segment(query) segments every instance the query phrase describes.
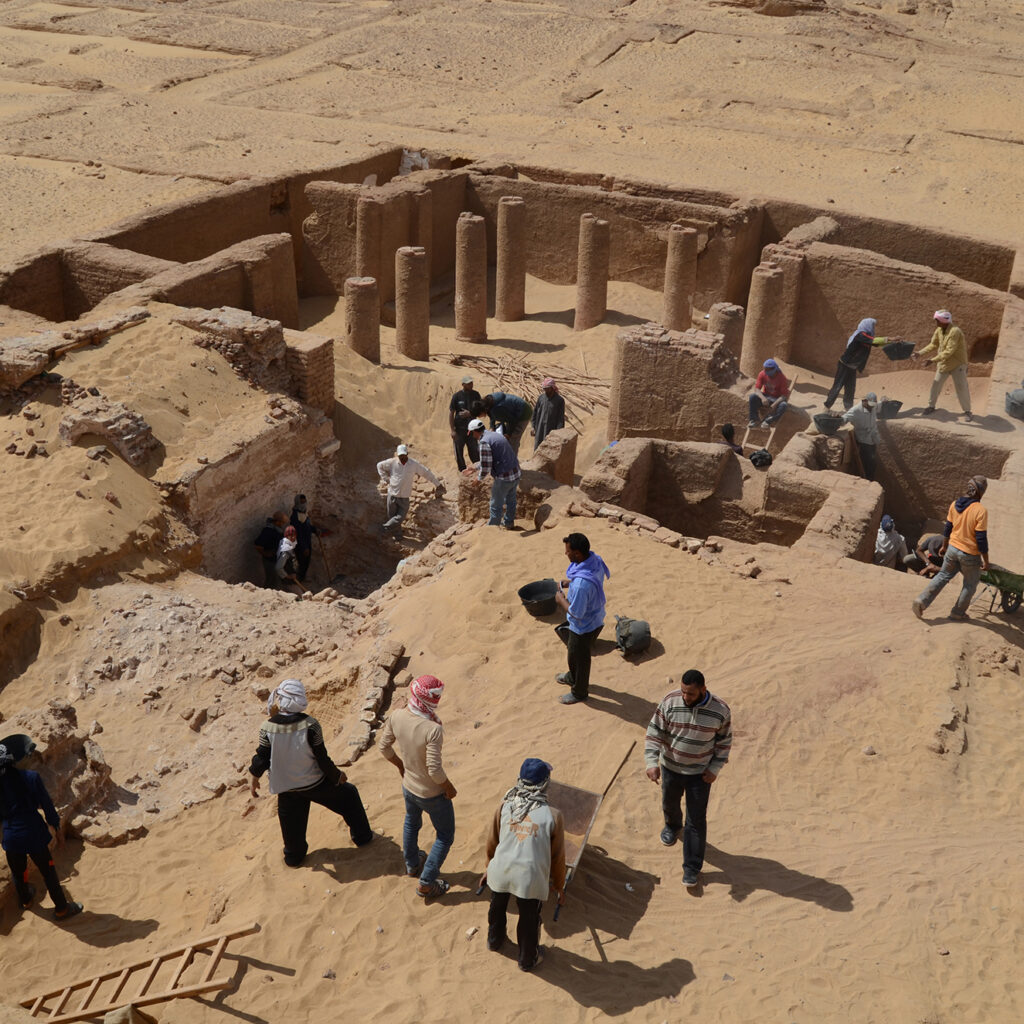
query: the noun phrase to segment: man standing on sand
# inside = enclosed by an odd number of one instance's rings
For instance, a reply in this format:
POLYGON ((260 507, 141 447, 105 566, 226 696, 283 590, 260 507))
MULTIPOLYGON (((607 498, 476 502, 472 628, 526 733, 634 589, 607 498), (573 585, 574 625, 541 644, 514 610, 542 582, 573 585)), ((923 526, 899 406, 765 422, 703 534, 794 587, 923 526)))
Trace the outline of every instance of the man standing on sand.
POLYGON ((704 860, 707 838, 707 810, 712 784, 729 758, 732 739, 731 711, 726 703, 708 692, 703 674, 694 668, 683 673, 680 686, 662 699, 647 728, 644 754, 648 779, 661 783, 663 812, 665 825, 659 837, 665 846, 674 846, 681 829, 683 833, 683 885, 696 887, 704 860), (685 794, 686 811, 685 826, 682 819, 681 801, 685 794))
POLYGON ((453 394, 449 408, 449 426, 455 452, 457 467, 460 472, 466 469, 464 451, 468 451, 470 463, 476 463, 479 458, 476 439, 468 434, 468 424, 472 416, 472 410, 474 403, 481 401, 480 393, 473 388, 473 378, 468 375, 462 378, 462 388, 453 394))
POLYGON ((276 512, 273 516, 268 518, 263 529, 254 541, 254 545, 260 555, 263 566, 264 576, 263 588, 268 589, 279 589, 279 580, 276 569, 278 550, 285 528, 288 524, 288 517, 282 512, 276 512))
POLYGON ((936 373, 931 386, 927 407, 923 410, 926 416, 935 411, 937 400, 947 378, 952 376, 957 397, 967 421, 973 420, 968 382, 968 357, 965 339, 961 329, 953 325, 951 312, 947 310, 939 310, 934 313, 936 328, 928 345, 911 356, 915 360, 934 352, 935 356, 927 361, 935 364, 936 373))
POLYGON ((443 726, 436 712, 445 685, 436 677, 425 675, 417 678, 410 687, 408 705, 392 713, 381 732, 377 745, 382 756, 397 767, 401 777, 405 808, 403 835, 403 851, 407 876, 419 879, 417 894, 426 900, 449 892, 450 884, 437 875, 454 841, 455 823, 453 804, 457 791, 445 773, 442 763, 443 726), (428 815, 437 834, 429 856, 417 846, 424 812, 428 815), (401 756, 393 750, 397 741, 401 756))
POLYGON ((492 479, 488 526, 504 525, 507 530, 514 530, 517 502, 517 492, 521 471, 516 453, 509 441, 499 432, 485 430, 483 422, 479 419, 473 419, 468 426, 468 432, 476 441, 479 447, 479 464, 475 467, 467 467, 463 474, 469 478, 475 474, 477 481, 481 482, 489 475, 492 479))
POLYGON ((561 395, 553 378, 547 377, 541 383, 542 392, 534 407, 531 423, 531 432, 534 437, 534 451, 544 439, 552 430, 561 429, 565 426, 565 400, 561 395))
POLYGON ((963 496, 957 498, 949 507, 944 529, 944 543, 939 552, 944 555, 941 569, 912 603, 912 611, 920 619, 936 596, 959 572, 963 577, 962 589, 949 617, 964 622, 968 617, 968 607, 979 583, 982 570, 990 566, 987 530, 987 511, 981 503, 989 481, 983 476, 977 475, 969 479, 963 496))
POLYGON ((558 682, 571 687, 570 691, 559 699, 567 706, 588 700, 592 648, 603 626, 605 614, 604 580, 610 577, 610 571, 602 558, 591 550, 589 540, 583 533, 573 533, 562 539, 569 562, 566 576, 555 595, 556 605, 567 614, 567 621, 556 628, 556 632, 567 646, 568 671, 555 676, 558 682))
POLYGON ((381 480, 387 487, 386 510, 387 519, 381 527, 384 532, 398 528, 397 535, 401 535, 400 525, 407 514, 409 509, 414 478, 420 476, 430 481, 435 487, 435 495, 440 498, 445 492, 445 486, 427 467, 415 460, 410 459, 407 446, 399 443, 394 457, 377 463, 377 470, 381 480))
POLYGON ((850 410, 854 402, 857 375, 865 369, 868 357, 874 346, 882 346, 899 338, 875 337, 877 322, 874 318, 866 318, 861 320, 856 331, 849 337, 844 351, 838 361, 834 380, 824 402, 824 408, 829 411, 841 391, 843 392, 843 402, 845 410, 850 410))

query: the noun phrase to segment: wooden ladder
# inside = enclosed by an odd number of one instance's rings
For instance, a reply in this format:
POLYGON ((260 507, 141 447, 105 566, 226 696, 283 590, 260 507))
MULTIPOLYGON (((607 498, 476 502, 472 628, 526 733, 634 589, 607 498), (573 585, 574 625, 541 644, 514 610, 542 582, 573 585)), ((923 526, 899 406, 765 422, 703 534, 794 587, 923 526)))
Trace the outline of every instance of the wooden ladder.
POLYGON ((29 1009, 31 1016, 57 1024, 89 1020, 126 1006, 141 1007, 177 998, 192 997, 208 992, 229 988, 233 982, 231 976, 213 977, 230 941, 260 931, 259 923, 255 922, 245 927, 211 936, 114 970, 103 973, 32 998, 22 1000, 21 1005, 29 1009), (182 985, 182 979, 198 952, 211 950, 210 959, 197 977, 182 985), (170 976, 157 991, 150 991, 150 987, 165 965, 170 969, 170 976), (141 977, 141 983, 133 996, 124 995, 129 983, 141 977), (74 1010, 67 1009, 72 997, 84 992, 84 997, 74 1010))

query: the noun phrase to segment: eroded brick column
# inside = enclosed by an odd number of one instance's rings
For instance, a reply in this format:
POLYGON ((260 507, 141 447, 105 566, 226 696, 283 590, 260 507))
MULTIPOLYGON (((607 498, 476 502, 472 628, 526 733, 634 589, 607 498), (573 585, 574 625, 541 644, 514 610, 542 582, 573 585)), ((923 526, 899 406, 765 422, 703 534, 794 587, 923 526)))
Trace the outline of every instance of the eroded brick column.
POLYGON ((586 330, 601 323, 607 310, 607 293, 610 252, 610 226, 607 220, 600 219, 592 213, 586 213, 581 216, 578 248, 577 291, 574 331, 586 330))
POLYGON ((526 253, 525 249, 526 233, 526 208, 524 200, 517 196, 504 196, 499 200, 497 226, 497 258, 495 316, 497 320, 508 322, 523 320, 525 313, 526 253))
POLYGON ((363 357, 376 363, 380 363, 380 308, 377 282, 374 277, 360 277, 347 278, 344 288, 346 311, 346 340, 349 347, 363 357))
POLYGON ((487 338, 486 322, 487 316, 487 256, 485 223, 483 217, 464 211, 458 219, 456 227, 455 282, 455 318, 456 340, 464 342, 485 342, 487 338))
POLYGON ((745 321, 745 315, 743 307, 735 304, 721 302, 713 304, 709 312, 708 331, 713 334, 720 334, 724 336, 727 348, 739 359, 741 353, 745 321))
POLYGON ((356 277, 361 278, 371 277, 377 280, 380 276, 380 268, 382 236, 383 205, 373 198, 363 196, 358 199, 356 207, 356 277))
POLYGON ((740 369, 745 375, 756 378, 767 358, 774 356, 779 339, 778 325, 779 313, 782 304, 785 282, 782 270, 774 265, 762 264, 754 269, 751 280, 740 359, 740 369))
POLYGON ((395 264, 396 298, 395 305, 396 345, 398 352, 411 359, 426 361, 429 357, 430 278, 427 250, 421 246, 409 246, 396 249, 395 264))
POLYGON ((664 300, 663 325, 670 330, 683 331, 692 325, 692 301, 696 286, 698 234, 696 229, 673 223, 668 232, 664 285, 664 300))

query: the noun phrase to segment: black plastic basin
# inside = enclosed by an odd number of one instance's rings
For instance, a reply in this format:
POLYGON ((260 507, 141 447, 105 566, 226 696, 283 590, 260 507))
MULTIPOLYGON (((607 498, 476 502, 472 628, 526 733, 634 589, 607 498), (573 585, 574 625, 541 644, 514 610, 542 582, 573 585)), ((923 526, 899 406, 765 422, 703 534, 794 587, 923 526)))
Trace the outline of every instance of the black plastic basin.
POLYGON ((555 596, 558 590, 558 585, 555 580, 549 578, 528 584, 518 589, 518 595, 522 602, 525 609, 531 614, 538 617, 552 614, 556 608, 555 596))

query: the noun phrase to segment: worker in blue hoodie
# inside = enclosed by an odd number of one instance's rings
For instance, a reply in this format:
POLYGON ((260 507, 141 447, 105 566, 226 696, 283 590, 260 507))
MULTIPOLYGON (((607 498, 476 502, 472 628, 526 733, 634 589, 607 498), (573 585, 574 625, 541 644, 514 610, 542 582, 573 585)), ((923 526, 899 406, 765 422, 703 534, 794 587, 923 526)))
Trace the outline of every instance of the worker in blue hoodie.
MULTIPOLYGON (((17 896, 22 908, 31 907, 37 890, 29 882, 28 860, 32 859, 42 876, 54 905, 54 917, 61 922, 83 911, 82 903, 69 901, 61 886, 49 848, 51 838, 49 829, 53 829, 53 839, 58 846, 63 844, 59 815, 38 773, 28 770, 19 770, 15 765, 17 750, 7 743, 24 737, 12 737, 0 744, 0 817, 2 821, 2 846, 12 873, 17 896)), ((23 757, 33 748, 30 744, 23 757)))

